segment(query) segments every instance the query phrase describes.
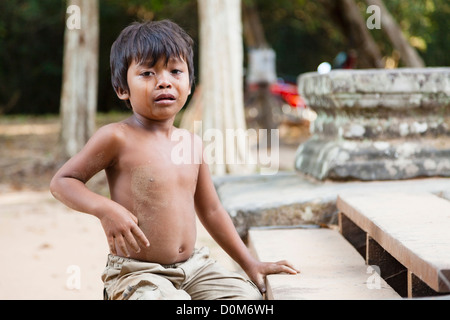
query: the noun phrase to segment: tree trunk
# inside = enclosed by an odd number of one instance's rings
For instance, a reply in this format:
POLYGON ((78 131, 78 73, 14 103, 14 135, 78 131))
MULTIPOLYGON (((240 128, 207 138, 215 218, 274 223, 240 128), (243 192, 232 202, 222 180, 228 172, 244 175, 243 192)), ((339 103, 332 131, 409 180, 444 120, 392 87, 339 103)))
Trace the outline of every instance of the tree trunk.
POLYGON ((382 68, 384 67, 382 59, 383 58, 378 46, 367 28, 366 23, 357 5, 354 0, 318 0, 328 12, 333 20, 339 25, 349 41, 349 50, 354 49, 357 54, 357 64, 358 68, 382 68))
POLYGON ((268 48, 268 44, 266 39, 261 21, 256 7, 255 6, 253 1, 243 1, 242 4, 243 28, 244 40, 248 48, 268 48))
POLYGON ((255 165, 250 165, 248 147, 245 135, 246 127, 243 99, 243 44, 240 0, 198 0, 200 24, 200 80, 202 88, 203 126, 203 135, 205 147, 205 152, 212 174, 221 175, 228 173, 242 173, 253 172, 255 165))
POLYGON ((358 53, 358 62, 361 68, 383 68, 382 55, 378 46, 371 35, 366 25, 366 22, 360 12, 359 9, 354 0, 338 0, 338 6, 344 22, 344 27, 350 39, 351 45, 354 45, 358 53))
POLYGON ((382 0, 366 0, 367 5, 375 5, 380 8, 381 26, 382 29, 386 34, 390 40, 393 46, 400 54, 400 58, 407 67, 420 68, 425 66, 424 62, 417 52, 408 42, 399 26, 394 19, 385 6, 382 0))
POLYGON ((67 23, 64 39, 64 49, 63 78, 60 109, 61 117, 61 146, 62 156, 66 158, 74 155, 83 147, 95 129, 95 116, 97 105, 98 75, 99 9, 98 0, 68 0, 67 23))

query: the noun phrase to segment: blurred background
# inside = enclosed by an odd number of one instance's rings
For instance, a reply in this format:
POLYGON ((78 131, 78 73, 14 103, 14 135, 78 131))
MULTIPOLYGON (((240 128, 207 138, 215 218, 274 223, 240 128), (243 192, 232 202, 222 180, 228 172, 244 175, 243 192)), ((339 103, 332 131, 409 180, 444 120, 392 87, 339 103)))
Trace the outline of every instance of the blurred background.
POLYGON ((296 81, 299 75, 308 72, 325 72, 331 69, 351 69, 450 66, 450 2, 446 0, 316 0, 235 0, 226 2, 197 0, 9 0, 0 2, 0 167, 0 185, 7 189, 40 188, 47 189, 49 180, 61 163, 80 149, 98 126, 127 117, 131 113, 117 97, 111 85, 109 61, 110 47, 122 29, 134 21, 171 19, 185 29, 194 39, 195 85, 187 103, 174 124, 191 130, 194 120, 209 122, 202 109, 203 100, 217 111, 209 112, 211 117, 223 118, 232 117, 225 122, 236 124, 245 121, 248 128, 280 129, 280 170, 293 169, 293 158, 296 148, 310 136, 310 124, 315 115, 298 93, 296 81), (202 60, 202 49, 211 51, 221 61, 235 57, 226 63, 242 65, 242 72, 218 69, 214 62, 202 60), (220 83, 211 88, 211 81, 201 81, 212 72, 221 73, 224 79, 233 73, 227 85, 220 83), (237 44, 223 44, 232 32, 237 39, 238 46, 226 51, 221 48, 237 44), (237 114, 225 108, 226 99, 238 110, 237 114), (208 35, 211 23, 223 26, 208 35), (70 23, 81 23, 78 30, 70 30, 70 23), (227 11, 234 11, 237 18, 231 22, 227 11), (222 96, 226 98, 211 103, 211 96, 222 96), (202 29, 208 39, 201 42, 202 29), (74 3, 79 12, 70 9, 74 3), (231 86, 231 91, 225 92, 223 88, 231 86), (224 20, 217 20, 218 15, 225 16, 224 20))
MULTIPOLYGON (((0 115, 17 114, 55 114, 59 113, 63 68, 63 53, 67 3, 60 0, 9 0, 0 2, 0 115)), ((360 52, 356 38, 352 34, 352 27, 337 4, 342 1, 326 0, 315 1, 305 0, 242 0, 245 11, 252 13, 243 16, 247 23, 259 23, 260 30, 251 35, 244 26, 244 45, 246 53, 253 46, 264 42, 276 52, 276 76, 287 82, 295 83, 297 76, 302 73, 316 70, 319 64, 325 61, 339 63, 339 53, 348 53, 352 49, 360 52)), ((194 38, 196 45, 196 65, 198 65, 199 24, 197 0, 100 0, 99 13, 100 36, 99 45, 98 90, 98 111, 105 112, 124 109, 124 105, 117 99, 110 84, 109 65, 109 53, 112 42, 126 25, 136 20, 148 19, 157 20, 168 18, 178 23, 194 38)), ((426 66, 450 66, 450 18, 450 2, 446 0, 388 0, 384 4, 397 22, 410 45, 415 48, 426 66)), ((404 66, 391 42, 382 30, 374 29, 368 31, 375 42, 386 64, 391 67, 404 66)), ((366 13, 367 3, 362 0, 355 0, 362 17, 368 18, 370 14, 366 13)), ((373 67, 360 55, 352 67, 356 68, 373 67)), ((196 67, 197 83, 202 80, 196 67)), ((248 61, 245 56, 245 68, 248 61)))

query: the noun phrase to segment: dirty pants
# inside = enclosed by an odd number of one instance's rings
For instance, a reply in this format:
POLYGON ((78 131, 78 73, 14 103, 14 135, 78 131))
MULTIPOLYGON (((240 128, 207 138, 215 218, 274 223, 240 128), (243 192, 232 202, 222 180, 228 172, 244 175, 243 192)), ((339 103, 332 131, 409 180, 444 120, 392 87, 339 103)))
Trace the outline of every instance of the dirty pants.
POLYGON ((161 300, 182 300, 186 299, 201 300, 232 299, 255 300, 263 297, 255 285, 250 281, 238 274, 227 270, 209 257, 209 250, 207 246, 195 251, 192 256, 186 261, 170 265, 165 265, 135 260, 109 254, 106 267, 101 277, 105 285, 104 294, 104 299, 161 300))

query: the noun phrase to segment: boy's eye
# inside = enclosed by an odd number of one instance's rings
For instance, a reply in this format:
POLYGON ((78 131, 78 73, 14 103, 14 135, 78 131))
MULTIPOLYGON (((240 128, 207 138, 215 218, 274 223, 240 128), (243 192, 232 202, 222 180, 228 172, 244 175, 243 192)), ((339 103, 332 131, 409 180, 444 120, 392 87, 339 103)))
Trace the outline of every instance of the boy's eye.
POLYGON ((148 77, 154 74, 153 72, 149 71, 144 71, 146 72, 142 72, 140 75, 144 77, 148 77))
POLYGON ((182 73, 182 71, 178 69, 175 69, 173 70, 172 71, 173 74, 178 74, 182 73))

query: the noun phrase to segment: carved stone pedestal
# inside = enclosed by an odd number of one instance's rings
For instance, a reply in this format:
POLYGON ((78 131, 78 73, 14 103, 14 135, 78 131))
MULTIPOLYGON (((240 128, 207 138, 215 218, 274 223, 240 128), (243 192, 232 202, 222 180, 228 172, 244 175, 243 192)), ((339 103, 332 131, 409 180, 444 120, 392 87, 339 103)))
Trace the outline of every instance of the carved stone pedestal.
POLYGON ((312 138, 298 147, 295 164, 297 170, 320 179, 346 180, 350 179, 367 180, 385 180, 404 179, 427 176, 450 176, 450 68, 428 68, 412 69, 400 68, 391 70, 374 69, 358 70, 335 70, 326 74, 310 73, 302 74, 298 80, 299 92, 308 104, 318 115, 312 126, 312 138))

